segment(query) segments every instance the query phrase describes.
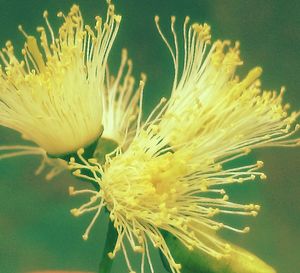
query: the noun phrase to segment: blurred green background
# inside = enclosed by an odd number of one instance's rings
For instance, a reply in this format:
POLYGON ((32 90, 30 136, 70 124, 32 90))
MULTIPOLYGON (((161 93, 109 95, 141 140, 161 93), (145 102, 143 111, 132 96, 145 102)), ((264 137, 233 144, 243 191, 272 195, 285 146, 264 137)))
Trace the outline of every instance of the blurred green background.
MULTIPOLYGON (((287 88, 286 101, 290 102, 295 110, 300 107, 299 57, 300 53, 300 1, 250 0, 204 0, 168 1, 115 0, 117 12, 123 15, 122 25, 110 59, 110 65, 116 69, 119 62, 121 48, 126 47, 134 62, 135 74, 138 78, 140 72, 145 72, 148 76, 145 99, 145 112, 149 112, 161 96, 169 94, 173 77, 172 63, 168 52, 157 33, 153 20, 154 15, 160 15, 162 28, 169 29, 169 15, 177 15, 177 29, 180 29, 185 16, 189 15, 194 21, 207 22, 212 26, 213 40, 220 38, 241 41, 241 54, 246 64, 237 72, 242 76, 253 66, 260 65, 264 68, 263 85, 266 89, 278 89, 284 84, 287 88)), ((46 183, 42 175, 36 177, 33 173, 39 162, 39 158, 25 157, 0 161, 0 273, 20 273, 32 270, 45 269, 64 269, 96 271, 98 261, 102 251, 106 225, 105 219, 101 217, 87 242, 82 241, 81 235, 92 215, 73 219, 68 210, 81 204, 80 198, 70 198, 67 194, 68 185, 77 183, 67 172, 46 183)), ((255 201, 262 205, 262 211, 256 219, 248 218, 237 219, 238 224, 251 224, 252 230, 247 236, 229 233, 223 234, 234 242, 252 251, 276 268, 279 273, 297 273, 300 266, 299 258, 300 252, 300 193, 299 176, 300 154, 299 149, 267 149, 256 151, 252 157, 265 161, 264 170, 268 176, 267 182, 233 188, 232 200, 255 201)), ((24 39, 17 29, 18 24, 22 24, 27 32, 33 33, 37 25, 43 24, 42 11, 48 9, 53 26, 58 26, 59 20, 54 16, 59 9, 66 13, 72 3, 79 3, 87 23, 93 23, 94 16, 98 14, 104 15, 106 9, 105 0, 79 0, 74 2, 67 0, 0 0, 0 41, 3 46, 7 38, 13 41, 16 48, 21 49, 24 39)), ((1 145, 21 143, 19 135, 7 129, 0 128, 1 145)), ((127 272, 122 255, 118 255, 112 272, 119 273, 127 272)), ((156 255, 157 272, 164 272, 156 255)))

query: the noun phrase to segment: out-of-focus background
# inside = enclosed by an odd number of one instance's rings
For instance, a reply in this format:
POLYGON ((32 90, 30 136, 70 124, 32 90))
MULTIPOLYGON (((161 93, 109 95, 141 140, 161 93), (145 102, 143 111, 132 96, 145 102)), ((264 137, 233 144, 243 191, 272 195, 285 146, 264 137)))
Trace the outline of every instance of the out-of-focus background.
MULTIPOLYGON (((145 112, 149 112, 161 96, 168 96, 173 78, 173 71, 170 55, 156 31, 153 18, 156 14, 160 15, 162 28, 169 31, 169 15, 176 15, 178 33, 180 33, 184 17, 189 14, 193 21, 207 22, 212 26, 213 40, 222 39, 239 40, 241 44, 241 55, 246 64, 237 71, 242 77, 252 66, 261 65, 265 71, 262 77, 263 86, 267 89, 278 89, 284 84, 287 88, 285 99, 296 109, 300 107, 299 57, 300 53, 300 2, 295 0, 288 1, 280 0, 255 0, 249 1, 235 0, 169 0, 163 1, 115 0, 117 12, 123 15, 121 27, 110 60, 110 65, 117 70, 121 48, 126 47, 134 63, 134 73, 138 77, 140 72, 146 72, 148 79, 145 91, 145 112)), ((99 258, 102 253, 104 236, 106 231, 106 221, 103 216, 93 230, 89 241, 85 242, 80 238, 92 215, 75 218, 70 215, 69 210, 80 205, 82 200, 78 198, 70 198, 67 193, 67 186, 78 183, 66 172, 48 183, 44 180, 43 175, 35 176, 34 171, 39 162, 39 158, 29 157, 0 160, 0 273, 20 273, 33 270, 50 269, 64 269, 96 271, 99 258)), ((268 181, 235 187, 232 192, 232 200, 247 202, 259 202, 262 206, 262 212, 254 219, 249 217, 237 219, 237 224, 250 224, 252 231, 245 235, 227 233, 223 235, 234 242, 252 251, 276 268, 279 273, 297 273, 300 265, 299 259, 300 233, 300 187, 299 182, 300 149, 267 149, 256 151, 249 161, 259 159, 265 161, 264 170, 268 176, 268 181)), ((20 51, 25 39, 17 30, 17 25, 22 24, 27 32, 34 33, 36 26, 44 24, 42 14, 44 9, 48 9, 53 27, 57 28, 59 20, 55 15, 59 9, 67 13, 72 3, 79 4, 87 23, 92 23, 95 15, 105 15, 106 7, 104 0, 45 0, 41 1, 31 0, 0 0, 0 41, 2 45, 9 39, 14 42, 16 51, 20 51)), ((7 129, 0 128, 0 145, 10 145, 22 142, 19 135, 7 129)), ((122 255, 119 255, 114 265, 113 272, 120 273, 127 272, 122 255)), ((164 272, 156 254, 155 261, 159 272, 164 272)))

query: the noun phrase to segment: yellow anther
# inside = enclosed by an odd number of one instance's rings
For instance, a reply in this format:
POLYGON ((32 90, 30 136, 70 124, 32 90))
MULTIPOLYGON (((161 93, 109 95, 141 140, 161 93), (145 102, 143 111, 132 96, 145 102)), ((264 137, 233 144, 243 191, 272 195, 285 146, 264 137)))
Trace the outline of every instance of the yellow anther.
POLYGON ((250 231, 250 227, 245 227, 243 230, 243 232, 248 233, 250 231))
POLYGON ((37 32, 42 32, 46 30, 43 28, 43 27, 39 26, 36 28, 37 32))
POLYGON ((267 177, 263 172, 260 176, 260 179, 265 180, 267 179, 267 177))
POLYGON ((75 158, 73 157, 71 157, 69 161, 69 163, 75 163, 75 158))
POLYGON ((80 148, 77 152, 78 155, 80 156, 84 154, 84 148, 80 148))
POLYGON ((265 166, 264 165, 263 161, 257 161, 257 167, 261 168, 261 167, 265 166))
POLYGON ((81 175, 81 171, 82 170, 78 169, 74 171, 73 170, 73 175, 76 176, 80 176, 81 175))
POLYGON ((224 195, 222 199, 225 201, 228 201, 229 200, 229 196, 228 195, 224 195))
POLYGON ((255 217, 256 216, 258 215, 258 212, 256 211, 251 211, 251 215, 255 217))
POLYGON ((162 97, 160 101, 162 103, 164 103, 168 100, 164 97, 162 97))
POLYGON ((138 253, 143 253, 144 252, 144 248, 141 246, 135 246, 133 250, 138 253))
POLYGON ((18 29, 27 39, 28 35, 24 30, 21 24, 20 26, 19 24, 18 29))
POLYGON ((123 17, 119 15, 115 15, 114 18, 114 20, 118 23, 120 23, 122 18, 123 17))
POLYGON ((88 162, 92 164, 97 164, 98 162, 96 158, 91 158, 87 160, 89 161, 88 162))
POLYGON ((74 208, 75 209, 71 209, 70 211, 72 215, 76 217, 80 215, 80 214, 78 209, 74 208))
POLYGON ((180 270, 182 269, 182 265, 178 263, 174 263, 173 265, 175 269, 180 270))
POLYGON ((244 179, 240 177, 240 178, 237 179, 238 184, 239 183, 243 183, 244 181, 244 179))
POLYGON ((75 190, 73 186, 69 186, 68 191, 69 191, 69 195, 73 195, 75 190))
POLYGON ((92 196, 90 199, 91 202, 94 202, 98 199, 97 196, 92 196))
POLYGON ((188 16, 186 16, 185 19, 184 24, 186 24, 190 21, 190 17, 188 16))
POLYGON ((261 208, 261 206, 259 205, 255 205, 254 207, 258 212, 261 208))
POLYGON ((115 256, 116 255, 112 252, 110 252, 107 254, 110 259, 113 259, 115 256))

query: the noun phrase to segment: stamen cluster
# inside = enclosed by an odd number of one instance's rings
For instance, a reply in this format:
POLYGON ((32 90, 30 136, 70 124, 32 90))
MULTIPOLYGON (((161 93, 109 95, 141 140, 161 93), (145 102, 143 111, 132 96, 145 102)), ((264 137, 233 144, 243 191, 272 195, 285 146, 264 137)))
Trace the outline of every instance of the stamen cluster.
POLYGON ((159 18, 155 17, 155 21, 159 32, 170 51, 174 63, 175 75, 170 100, 163 98, 143 124, 137 117, 135 136, 126 148, 119 147, 112 153, 106 156, 106 161, 102 166, 95 157, 88 160, 84 159, 84 150, 78 150, 79 161, 71 159, 70 166, 74 175, 84 179, 88 179, 99 185, 100 191, 80 190, 70 189, 70 195, 91 194, 90 202, 71 212, 76 216, 92 211, 97 211, 83 236, 86 239, 102 208, 107 208, 118 234, 118 238, 114 249, 109 255, 113 259, 119 250, 123 251, 130 272, 135 272, 129 260, 124 240, 128 241, 133 251, 141 253, 141 272, 144 272, 146 258, 150 269, 154 272, 148 245, 152 244, 162 252, 170 265, 171 272, 181 273, 181 265, 174 260, 163 234, 167 232, 177 238, 190 250, 200 250, 217 258, 221 258, 231 251, 230 245, 215 236, 215 232, 222 228, 241 233, 249 232, 250 227, 238 228, 218 221, 215 216, 219 214, 228 214, 256 216, 260 208, 258 204, 238 204, 230 201, 223 185, 266 179, 266 175, 258 170, 263 166, 263 162, 227 169, 226 163, 247 155, 255 148, 270 146, 299 146, 299 138, 289 139, 299 128, 298 124, 294 125, 299 115, 299 111, 288 114, 289 105, 282 105, 283 87, 279 95, 274 91, 261 91, 259 77, 262 71, 259 67, 252 69, 245 78, 240 80, 235 74, 236 68, 243 63, 239 56, 239 42, 232 47, 229 41, 216 41, 212 45, 209 25, 193 24, 189 26, 189 17, 184 21, 183 36, 184 61, 179 61, 179 44, 175 29, 175 17, 171 17, 171 28, 174 38, 174 50, 159 27, 159 18), (179 63, 184 63, 181 70, 179 63), (91 175, 85 174, 87 169, 91 175))

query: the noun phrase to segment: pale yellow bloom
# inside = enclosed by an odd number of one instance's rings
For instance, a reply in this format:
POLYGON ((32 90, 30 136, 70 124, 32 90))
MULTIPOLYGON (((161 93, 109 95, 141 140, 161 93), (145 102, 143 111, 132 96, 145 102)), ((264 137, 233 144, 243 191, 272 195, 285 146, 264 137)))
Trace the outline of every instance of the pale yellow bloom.
MULTIPOLYGON (((58 13, 58 17, 63 18, 63 23, 56 36, 48 19, 48 12, 43 12, 47 28, 38 27, 41 41, 39 45, 35 37, 29 35, 19 26, 26 39, 26 44, 22 51, 24 59, 19 61, 14 54, 14 49, 11 42, 7 42, 6 47, 0 57, 2 61, 0 83, 0 124, 20 132, 25 139, 35 142, 39 147, 24 145, 0 146, 0 159, 25 155, 40 155, 43 159, 41 165, 48 164, 53 168, 45 178, 49 179, 66 168, 66 164, 61 160, 47 157, 48 155, 57 156, 76 151, 81 147, 85 147, 97 140, 100 136, 111 139, 124 148, 134 137, 143 83, 139 84, 138 92, 134 92, 135 81, 132 75, 132 62, 127 55, 127 51, 123 49, 120 67, 116 77, 110 75, 107 60, 118 30, 121 17, 114 14, 114 6, 109 3, 105 21, 97 15, 94 30, 84 23, 78 6, 74 5, 68 14, 58 13)), ((44 168, 38 168, 38 173, 44 168)))
MULTIPOLYGON (((193 144, 194 148, 201 150, 202 158, 207 146, 207 152, 213 153, 207 157, 217 158, 219 153, 224 157, 228 149, 228 154, 240 152, 243 148, 247 149, 275 143, 283 145, 295 144, 295 140, 281 141, 296 132, 299 126, 293 126, 300 113, 295 111, 288 115, 289 104, 282 104, 284 88, 281 89, 279 95, 274 91, 263 91, 260 87, 259 78, 263 70, 259 67, 252 69, 244 79, 240 80, 235 74, 236 67, 243 64, 239 56, 239 45, 237 41, 232 48, 229 41, 216 41, 209 49, 210 39, 210 26, 195 24, 187 28, 189 18, 187 17, 184 24, 184 47, 185 51, 184 66, 180 77, 179 72, 179 61, 177 45, 175 51, 169 46, 173 58, 175 70, 175 76, 172 93, 162 120, 159 124, 159 133, 174 145, 185 145, 189 142, 198 142, 193 144)), ((173 30, 175 42, 178 39, 173 30)), ((172 27, 174 31, 174 24, 173 18, 172 27)), ((157 26, 160 31, 157 18, 157 26)))
POLYGON ((125 242, 127 239, 133 251, 141 253, 141 272, 143 273, 147 258, 151 273, 154 271, 149 250, 149 243, 162 251, 170 265, 172 272, 181 273, 181 265, 174 260, 161 231, 167 231, 176 237, 189 249, 197 249, 217 258, 221 258, 228 253, 232 253, 230 245, 214 236, 214 231, 224 228, 241 233, 249 232, 249 227, 237 228, 218 221, 215 216, 219 214, 228 214, 256 216, 261 206, 254 204, 239 204, 229 201, 229 197, 225 192, 223 185, 252 181, 257 178, 266 179, 266 175, 259 170, 264 164, 260 161, 250 165, 231 168, 222 168, 225 163, 247 154, 254 148, 269 146, 299 146, 299 138, 288 139, 300 126, 294 124, 300 112, 287 113, 288 105, 282 105, 282 93, 261 90, 259 80, 261 69, 255 68, 241 81, 235 74, 236 67, 242 64, 239 55, 238 43, 231 47, 228 41, 217 41, 210 46, 210 26, 195 24, 188 26, 188 17, 184 24, 184 52, 183 69, 179 68, 179 43, 174 28, 175 19, 173 16, 171 26, 175 42, 175 49, 168 43, 160 28, 156 17, 158 29, 170 50, 174 61, 175 75, 172 94, 169 100, 162 99, 143 125, 138 121, 135 136, 127 149, 117 149, 114 154, 108 155, 106 163, 102 166, 94 159, 85 160, 82 149, 77 152, 81 162, 71 159, 70 165, 76 176, 88 179, 99 184, 101 191, 69 189, 71 195, 88 194, 92 196, 88 202, 71 212, 76 216, 93 211, 97 212, 83 236, 87 240, 90 231, 103 207, 107 208, 118 234, 118 239, 114 249, 109 255, 112 259, 119 250, 123 251, 130 272, 135 272, 128 258, 125 242), (90 177, 81 173, 81 169, 90 169, 90 177))
POLYGON ((105 72, 108 56, 119 27, 121 17, 114 14, 114 6, 109 4, 106 20, 103 22, 102 18, 96 17, 95 31, 84 23, 78 6, 74 5, 66 16, 61 12, 57 15, 63 19, 63 23, 59 30, 59 34, 56 36, 48 20, 48 13, 44 12, 45 21, 47 26, 47 30, 42 27, 36 28, 40 33, 40 45, 35 37, 27 34, 20 25, 19 29, 26 36, 26 43, 22 52, 24 59, 19 61, 14 54, 14 49, 11 42, 6 42, 6 48, 0 55, 3 65, 0 71, 0 124, 20 132, 24 138, 33 141, 51 155, 60 155, 73 152, 82 147, 86 147, 97 139, 102 134, 102 94, 105 88, 105 72))

